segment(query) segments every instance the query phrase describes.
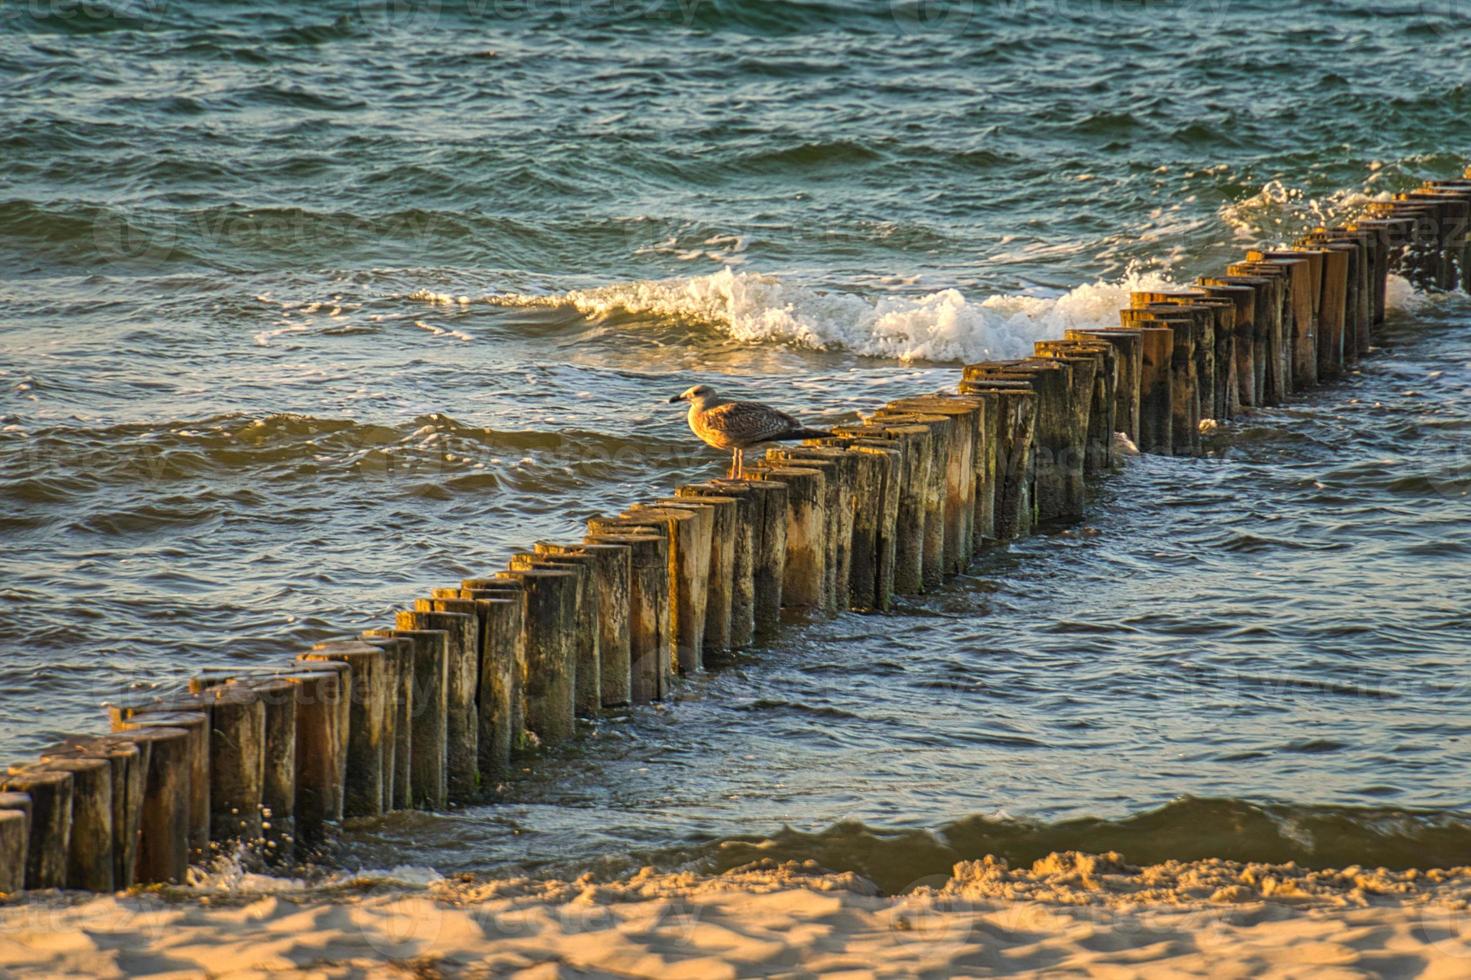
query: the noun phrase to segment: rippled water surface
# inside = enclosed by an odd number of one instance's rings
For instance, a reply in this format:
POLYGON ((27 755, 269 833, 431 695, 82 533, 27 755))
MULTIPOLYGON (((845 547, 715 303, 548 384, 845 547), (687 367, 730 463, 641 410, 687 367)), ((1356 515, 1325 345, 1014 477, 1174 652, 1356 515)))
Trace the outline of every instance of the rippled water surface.
MULTIPOLYGON (((1471 131, 1463 52, 1470 24, 1455 5, 1412 2, 1196 3, 831 4, 704 0, 629 3, 365 3, 33 3, 0 7, 0 618, 0 755, 17 760, 62 732, 99 728, 103 701, 177 683, 204 663, 277 661, 313 640, 383 623, 415 594, 500 565, 511 551, 720 467, 663 399, 699 378, 832 422, 899 395, 952 383, 960 359, 1012 355, 1071 323, 1110 323, 1133 282, 1180 281, 1425 177, 1458 174, 1471 131)), ((892 615, 792 625, 775 644, 681 687, 677 700, 598 722, 575 749, 531 764, 498 804, 441 815, 401 815, 355 829, 342 860, 489 870, 791 856, 861 867, 895 887, 964 854, 1107 844, 1137 857, 1260 854, 1319 862, 1471 863, 1468 805, 1471 306, 1401 290, 1380 352, 1346 382, 1219 431, 1207 460, 1140 459, 1097 485, 1088 523, 989 553, 942 594, 907 601, 892 615)))

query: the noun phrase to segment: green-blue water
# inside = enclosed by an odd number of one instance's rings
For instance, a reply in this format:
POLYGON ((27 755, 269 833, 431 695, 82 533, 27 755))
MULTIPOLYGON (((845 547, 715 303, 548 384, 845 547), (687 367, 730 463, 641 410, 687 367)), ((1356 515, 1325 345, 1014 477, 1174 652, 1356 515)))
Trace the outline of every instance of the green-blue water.
MULTIPOLYGON (((1188 278, 1427 176, 1457 175, 1471 139, 1466 12, 1442 2, 985 2, 840 4, 689 0, 330 3, 31 2, 0 5, 0 451, 0 754, 17 761, 61 732, 99 729, 101 702, 177 683, 203 663, 279 661, 310 641, 379 624, 426 589, 494 568, 536 538, 575 537, 583 520, 720 468, 663 398, 700 379, 778 403, 812 421, 837 421, 892 397, 951 383, 961 359, 1012 355, 1071 323, 1111 323, 1132 282, 1188 278)), ((484 870, 748 857, 731 835, 770 841, 768 852, 860 866, 894 887, 972 851, 1121 845, 1130 856, 1269 855, 1316 862, 1471 864, 1467 517, 1471 310, 1399 288, 1384 351, 1347 382, 1219 432, 1208 460, 1142 459, 1098 486, 1089 526, 989 554, 947 592, 906 603, 895 615, 792 626, 777 643, 683 687, 676 701, 597 723, 577 750, 538 761, 491 806, 357 827, 342 860, 484 870)))

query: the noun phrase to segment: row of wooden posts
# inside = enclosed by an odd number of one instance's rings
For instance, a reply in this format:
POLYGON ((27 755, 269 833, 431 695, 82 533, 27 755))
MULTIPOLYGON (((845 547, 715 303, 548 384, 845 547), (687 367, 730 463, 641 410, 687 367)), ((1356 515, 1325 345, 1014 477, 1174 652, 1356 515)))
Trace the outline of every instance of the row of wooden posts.
POLYGON ((204 670, 178 695, 112 708, 112 734, 64 739, 0 780, 0 892, 62 887, 98 891, 186 880, 188 869, 227 849, 266 866, 288 866, 312 854, 339 820, 482 800, 525 754, 573 738, 578 717, 665 698, 680 675, 700 671, 711 658, 771 639, 785 609, 831 615, 842 609, 887 610, 895 595, 928 592, 967 567, 978 551, 1046 524, 1082 518, 1087 477, 1112 465, 1118 431, 1147 453, 1200 454, 1202 421, 1230 419, 1342 375, 1367 352, 1384 313, 1387 276, 1397 270, 1425 289, 1471 287, 1467 253, 1470 180, 1432 182, 1391 202, 1376 203, 1354 225, 1311 232, 1290 248, 1259 251, 1188 288, 1135 293, 1117 325, 1084 328, 1036 345, 1035 357, 967 365, 956 392, 900 399, 830 438, 772 450, 742 478, 682 486, 672 495, 589 521, 584 539, 515 555, 505 570, 430 591, 383 629, 313 647, 279 668, 204 670))

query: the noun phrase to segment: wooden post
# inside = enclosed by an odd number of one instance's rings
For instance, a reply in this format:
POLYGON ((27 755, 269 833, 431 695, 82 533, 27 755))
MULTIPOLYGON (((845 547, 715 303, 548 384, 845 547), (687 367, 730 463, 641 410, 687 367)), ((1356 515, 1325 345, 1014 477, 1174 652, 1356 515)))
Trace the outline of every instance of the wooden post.
POLYGON ((869 424, 882 426, 889 433, 922 429, 925 434, 916 445, 916 451, 923 454, 915 473, 920 496, 918 501, 923 521, 923 533, 918 549, 920 563, 920 579, 917 592, 933 591, 940 587, 949 567, 948 544, 953 546, 956 536, 951 534, 947 516, 948 481, 951 473, 950 460, 951 430, 957 423, 946 415, 898 411, 884 408, 867 420, 869 424))
MULTIPOLYGON (((722 554, 718 562, 712 556, 712 571, 718 567, 725 578, 722 591, 728 596, 729 613, 729 629, 725 642, 728 649, 737 650, 749 647, 755 638, 755 560, 761 500, 749 481, 728 480, 680 486, 676 491, 677 497, 722 500, 730 500, 729 560, 722 554)), ((713 538, 718 543, 726 540, 718 528, 713 538)), ((707 629, 706 643, 710 643, 710 635, 707 629)), ((726 603, 723 596, 721 602, 722 609, 726 603)))
POLYGON ((1243 415, 1245 409, 1253 403, 1253 357, 1256 328, 1257 288, 1247 284, 1228 282, 1219 277, 1201 277, 1198 281, 1199 288, 1213 298, 1230 300, 1233 305, 1234 326, 1231 332, 1228 369, 1225 378, 1226 389, 1224 395, 1228 419, 1243 415))
POLYGON ((1188 361, 1181 362, 1180 338, 1177 333, 1174 351, 1177 368, 1173 386, 1176 398, 1183 401, 1188 393, 1188 433, 1177 424, 1173 437, 1176 453, 1182 453, 1182 435, 1187 436, 1189 450, 1197 454, 1202 451, 1199 426, 1203 419, 1213 417, 1216 400, 1215 340, 1217 308, 1204 301, 1199 290, 1164 290, 1133 293, 1131 297, 1134 309, 1161 321, 1189 324, 1188 361))
MULTIPOLYGON (((475 616, 478 626, 477 653, 478 658, 476 703, 478 767, 482 781, 510 771, 512 754, 518 749, 519 732, 514 728, 513 692, 518 689, 514 681, 524 625, 523 609, 524 597, 520 590, 453 589, 434 589, 432 600, 427 600, 433 611, 463 613, 475 616)), ((422 608, 427 601, 417 600, 416 606, 422 608)))
MULTIPOLYGON (((853 605, 858 608, 888 611, 892 606, 897 549, 896 534, 900 486, 903 463, 901 445, 894 440, 868 438, 848 441, 848 451, 859 456, 860 463, 855 491, 855 520, 851 585, 853 605)), ((988 522, 987 527, 994 534, 994 524, 988 522)))
POLYGON ((51 758, 32 770, 68 773, 71 778, 71 801, 70 826, 64 859, 66 864, 65 887, 76 890, 109 892, 115 889, 115 877, 112 784, 111 766, 107 760, 93 757, 51 758))
POLYGON ((626 662, 615 659, 604 661, 604 693, 610 704, 616 704, 620 695, 627 703, 646 703, 661 698, 668 683, 672 658, 668 618, 670 614, 668 540, 661 533, 640 533, 609 519, 594 519, 589 525, 590 532, 584 540, 591 545, 626 547, 629 553, 628 624, 628 654, 626 662))
MULTIPOLYGON (((1391 271, 1399 267, 1406 247, 1413 235, 1415 222, 1411 219, 1390 217, 1360 219, 1350 226, 1354 230, 1363 232, 1373 237, 1375 261, 1373 272, 1373 324, 1383 323, 1386 315, 1388 277, 1391 271)), ((1471 263, 1463 271, 1463 290, 1471 273, 1471 263)))
POLYGON ((263 832, 261 809, 263 804, 265 752, 265 708, 256 692, 246 685, 236 682, 211 689, 208 694, 212 699, 210 746, 211 808, 210 821, 210 838, 217 850, 227 842, 238 841, 250 848, 259 848, 263 832))
POLYGON ((29 796, 26 796, 26 809, 13 808, 5 804, 5 798, 26 795, 17 793, 0 793, 0 895, 10 899, 24 890, 28 855, 30 828, 29 796))
MULTIPOLYGON (((594 626, 598 633, 598 706, 628 704, 630 547, 614 543, 586 543, 562 545, 539 542, 535 546, 535 553, 551 558, 575 560, 584 563, 590 571, 595 599, 594 626)), ((579 679, 582 665, 579 661, 579 679)))
POLYGON ((1169 455, 1173 454, 1173 330, 1169 325, 1132 310, 1122 310, 1120 314, 1121 330, 1138 334, 1140 351, 1138 428, 1135 443, 1141 452, 1169 455))
POLYGON ((753 519, 755 531, 752 544, 753 641, 764 641, 774 637, 779 628, 783 595, 782 590, 785 571, 788 492, 785 484, 775 480, 742 479, 713 481, 713 486, 722 490, 743 489, 754 497, 753 519))
POLYGON ((732 648, 732 620, 735 597, 735 565, 737 542, 736 499, 729 497, 680 495, 676 489, 676 496, 655 501, 658 506, 708 509, 711 525, 710 563, 707 578, 707 598, 704 634, 702 640, 702 661, 708 663, 713 655, 729 652, 732 648))
POLYGON ((853 483, 857 463, 840 447, 803 445, 775 447, 766 452, 767 461, 773 465, 819 469, 824 473, 825 507, 825 523, 824 540, 827 547, 824 588, 825 611, 829 616, 850 607, 851 545, 853 522, 853 483))
POLYGON ((1299 391, 1318 384, 1318 340, 1319 326, 1314 313, 1315 304, 1314 297, 1314 281, 1321 283, 1321 253, 1296 250, 1263 251, 1254 250, 1247 252, 1247 261, 1255 263, 1269 262, 1287 270, 1287 302, 1290 310, 1292 327, 1287 337, 1292 390, 1299 391), (1313 269, 1315 260, 1319 268, 1316 278, 1313 269))
POLYGON ((1036 393, 1035 418, 1031 456, 1032 501, 1037 523, 1078 520, 1083 515, 1084 491, 1082 480, 1083 461, 1074 446, 1075 432, 1086 431, 1086 413, 1091 402, 1091 394, 1087 404, 1077 405, 1073 396, 1072 367, 1068 362, 1055 359, 1034 358, 1025 360, 986 362, 964 367, 964 380, 968 382, 1028 381, 1036 393))
POLYGON ((247 680, 243 682, 255 693, 263 710, 262 741, 261 826, 262 856, 273 865, 290 859, 295 847, 297 712, 298 686, 282 676, 247 680))
POLYGON ((929 483, 930 447, 930 428, 923 424, 892 423, 876 418, 860 425, 835 427, 833 431, 839 436, 861 442, 881 440, 899 453, 898 468, 893 475, 893 567, 890 591, 902 594, 916 594, 923 591, 924 555, 926 528, 925 502, 929 483))
POLYGON ((1031 532, 1035 517, 1034 487, 1035 469, 1033 442, 1038 411, 1036 393, 1030 381, 1016 377, 980 377, 960 382, 959 389, 965 396, 994 401, 996 418, 995 439, 995 468, 993 486, 993 510, 996 541, 1009 541, 1031 532))
POLYGON ((184 729, 189 737, 189 771, 182 784, 188 794, 188 807, 186 818, 189 829, 189 853, 186 861, 204 861, 210 854, 210 817, 211 813, 209 751, 211 701, 205 692, 195 695, 174 697, 165 702, 115 707, 111 711, 113 731, 127 731, 140 727, 169 727, 184 729))
POLYGON ((1096 341, 1108 344, 1114 350, 1114 396, 1112 414, 1114 429, 1122 432, 1138 447, 1140 438, 1141 379, 1143 371, 1143 334, 1139 331, 1116 328, 1072 328, 1065 331, 1066 340, 1096 341))
POLYGON ((1266 262, 1242 262, 1227 265, 1227 277, 1247 276, 1266 279, 1269 298, 1264 320, 1259 313, 1258 324, 1265 324, 1264 347, 1258 351, 1258 370, 1262 376, 1260 405, 1281 405, 1291 391, 1288 330, 1293 325, 1288 284, 1288 270, 1279 265, 1266 262))
POLYGON ((403 676, 409 654, 409 643, 389 636, 371 636, 365 633, 359 635, 358 640, 379 650, 380 654, 377 665, 381 674, 378 687, 381 703, 379 754, 381 812, 386 813, 395 809, 394 794, 397 775, 398 728, 403 686, 403 676))
POLYGON ((1202 288, 1210 290, 1247 288, 1251 290, 1252 307, 1249 313, 1243 314, 1239 307, 1236 355, 1239 398, 1243 406, 1254 407, 1266 404, 1269 350, 1274 318, 1281 315, 1275 308, 1276 298, 1275 280, 1270 276, 1226 275, 1201 278, 1202 288))
POLYGON ((392 629, 370 629, 361 634, 364 641, 379 647, 383 652, 385 663, 392 665, 385 679, 390 693, 389 702, 385 708, 385 729, 383 770, 385 811, 414 808, 412 765, 413 761, 415 670, 413 641, 405 637, 398 637, 392 629))
POLYGON ((525 722, 525 687, 527 672, 527 652, 525 646, 525 600, 523 587, 518 580, 493 577, 465 578, 461 581, 462 595, 468 598, 492 598, 499 597, 513 599, 520 605, 517 621, 510 695, 511 701, 510 727, 513 757, 530 747, 525 722))
POLYGON ((416 609, 398 611, 395 626, 401 630, 443 630, 446 634, 445 698, 447 707, 446 720, 446 771, 448 798, 453 801, 473 799, 479 790, 478 714, 476 704, 479 688, 478 623, 473 615, 416 609))
POLYGON ((661 525, 667 529, 670 545, 671 587, 671 612, 675 669, 682 674, 698 673, 703 667, 703 642, 709 593, 708 589, 713 521, 712 515, 705 510, 636 505, 620 515, 652 526, 661 525))
MULTIPOLYGON (((827 527, 825 473, 818 468, 777 466, 762 463, 748 468, 746 477, 761 481, 774 481, 786 488, 785 531, 767 536, 771 542, 780 537, 784 550, 780 564, 781 578, 780 594, 783 607, 809 611, 824 611, 827 607, 825 587, 828 548, 823 536, 827 527)), ((779 508, 773 507, 775 517, 784 514, 779 508)), ((758 631, 762 623, 758 617, 758 631)))
MULTIPOLYGON (((450 640, 448 632, 442 629, 416 628, 398 625, 391 634, 396 638, 409 641, 411 645, 412 692, 410 696, 411 720, 409 795, 414 809, 442 810, 449 801, 449 745, 448 740, 450 640)), ((413 615, 405 616, 402 610, 396 617, 397 625, 420 621, 413 615)))
POLYGON ((946 574, 958 574, 968 567, 976 551, 974 527, 977 487, 977 453, 984 451, 979 403, 964 397, 940 396, 924 396, 890 401, 875 417, 912 421, 939 416, 948 420, 949 425, 945 427, 943 492, 944 496, 944 570, 946 574))
POLYGON ((1116 373, 1111 347, 1095 342, 1062 339, 1034 342, 1036 356, 1067 361, 1072 366, 1073 396, 1075 403, 1087 403, 1086 414, 1074 416, 1073 451, 1081 460, 1084 478, 1103 472, 1111 465, 1112 437, 1114 426, 1113 391, 1116 373))
POLYGON ((344 776, 343 817, 377 816, 383 814, 383 752, 384 716, 387 704, 386 680, 387 676, 382 649, 359 638, 317 643, 310 651, 298 655, 297 660, 306 664, 345 664, 349 669, 346 679, 346 695, 348 707, 348 738, 344 776))
MULTIPOLYGON (((124 730, 122 737, 138 745, 141 759, 147 757, 139 841, 134 876, 137 883, 183 883, 187 874, 190 850, 190 783, 192 771, 193 739, 188 729, 140 725, 124 730)), ((134 725, 135 721, 125 720, 123 724, 134 725)))
POLYGON ((526 727, 543 747, 554 747, 575 735, 576 646, 578 574, 570 570, 539 568, 505 571, 500 576, 522 582, 526 599, 523 634, 527 657, 525 696, 526 727))
POLYGON ((518 553, 511 557, 507 567, 517 570, 542 568, 567 571, 575 576, 573 655, 574 712, 581 717, 595 717, 601 710, 600 632, 598 622, 598 597, 591 567, 584 556, 569 556, 554 558, 534 553, 518 553))
POLYGON ((0 779, 0 789, 28 794, 31 800, 30 834, 24 887, 29 890, 48 888, 65 888, 67 884, 73 800, 73 779, 71 773, 34 767, 16 767, 0 779))
MULTIPOLYGON (((111 784, 112 813, 110 822, 112 833, 111 850, 113 857, 112 880, 114 889, 125 889, 133 886, 138 846, 147 760, 138 745, 118 735, 93 737, 72 736, 42 751, 40 760, 47 768, 54 760, 83 758, 104 760, 108 764, 111 784)), ((7 808, 6 800, 0 797, 0 809, 7 808)))

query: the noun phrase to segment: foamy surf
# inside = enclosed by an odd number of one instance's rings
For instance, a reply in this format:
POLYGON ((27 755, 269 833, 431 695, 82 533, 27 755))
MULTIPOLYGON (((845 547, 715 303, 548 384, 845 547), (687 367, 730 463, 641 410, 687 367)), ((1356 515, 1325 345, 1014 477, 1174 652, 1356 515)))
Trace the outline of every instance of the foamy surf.
MULTIPOLYGON (((1030 356, 1035 341, 1061 336, 1070 327, 1117 324, 1118 309, 1128 306, 1129 293, 1136 290, 1170 288, 1177 284, 1165 273, 1133 271, 1117 281, 1097 281, 1055 296, 994 294, 976 300, 953 288, 917 296, 891 295, 875 296, 819 289, 771 275, 725 270, 704 276, 641 281, 551 295, 504 294, 485 297, 482 302, 509 307, 568 307, 595 321, 624 316, 664 319, 707 325, 747 343, 785 343, 818 350, 841 349, 867 356, 912 361, 969 361, 1030 356)), ((421 291, 412 298, 448 304, 459 300, 421 291)))

